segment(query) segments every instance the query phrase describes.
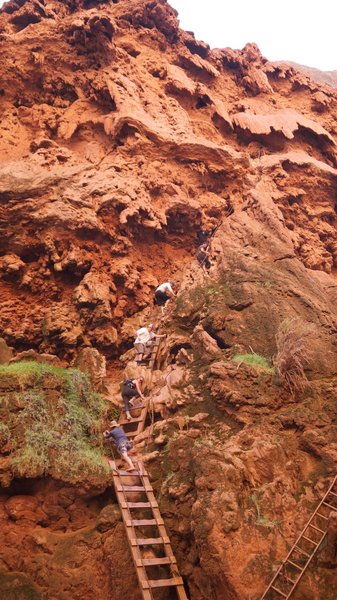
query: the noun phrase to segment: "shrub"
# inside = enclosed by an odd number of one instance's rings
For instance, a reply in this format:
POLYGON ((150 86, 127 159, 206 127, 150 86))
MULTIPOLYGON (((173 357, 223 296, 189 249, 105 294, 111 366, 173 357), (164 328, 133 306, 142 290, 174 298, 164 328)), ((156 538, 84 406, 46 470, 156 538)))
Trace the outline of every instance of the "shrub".
POLYGON ((308 364, 312 354, 312 342, 314 338, 314 330, 313 326, 302 322, 299 318, 292 318, 282 322, 276 335, 276 340, 277 352, 274 358, 273 362, 277 372, 284 387, 292 393, 299 391, 303 391, 308 384, 308 380, 305 373, 304 367, 308 364))

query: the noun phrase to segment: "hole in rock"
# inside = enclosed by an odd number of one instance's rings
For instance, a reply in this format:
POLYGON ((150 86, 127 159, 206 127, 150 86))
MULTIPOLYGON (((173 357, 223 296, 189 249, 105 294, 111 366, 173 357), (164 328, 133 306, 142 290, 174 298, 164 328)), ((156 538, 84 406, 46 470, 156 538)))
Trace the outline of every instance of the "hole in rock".
POLYGON ((177 356, 178 352, 182 349, 188 350, 192 349, 192 348, 191 344, 187 343, 179 343, 175 345, 170 349, 170 356, 175 357, 177 356))
POLYGON ((299 203, 301 202, 301 198, 299 197, 290 196, 288 199, 288 203, 291 207, 292 206, 297 203, 299 203))
POLYGON ((34 262, 36 262, 40 257, 40 256, 44 254, 44 247, 41 245, 36 245, 38 246, 26 247, 19 253, 19 255, 22 261, 28 264, 34 262))
POLYGON ((217 344, 220 349, 227 349, 231 348, 231 344, 226 344, 222 339, 217 333, 211 325, 207 325, 203 324, 203 327, 206 332, 215 340, 217 344))
POLYGON ((211 100, 210 99, 207 95, 203 95, 197 99, 196 106, 197 109, 200 109, 210 105, 211 104, 211 100))

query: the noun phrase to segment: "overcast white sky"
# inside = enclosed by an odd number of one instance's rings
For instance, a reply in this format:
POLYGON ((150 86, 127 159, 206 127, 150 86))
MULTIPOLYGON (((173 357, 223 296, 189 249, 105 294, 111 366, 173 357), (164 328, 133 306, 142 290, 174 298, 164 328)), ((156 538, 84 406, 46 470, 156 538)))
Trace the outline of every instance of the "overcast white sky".
MULTIPOLYGON (((265 56, 270 60, 289 60, 323 70, 337 70, 337 0, 169 0, 170 4, 179 11, 181 27, 186 30, 192 30, 198 39, 204 40, 212 47, 221 47, 241 48, 248 42, 256 42, 265 56)), ((5 2, 0 0, 0 7, 5 2)))
POLYGON ((169 0, 170 4, 179 11, 181 28, 194 32, 197 39, 205 40, 212 47, 225 48, 223 47, 242 48, 248 41, 257 43, 262 53, 270 60, 289 60, 323 70, 337 70, 337 0, 169 0))

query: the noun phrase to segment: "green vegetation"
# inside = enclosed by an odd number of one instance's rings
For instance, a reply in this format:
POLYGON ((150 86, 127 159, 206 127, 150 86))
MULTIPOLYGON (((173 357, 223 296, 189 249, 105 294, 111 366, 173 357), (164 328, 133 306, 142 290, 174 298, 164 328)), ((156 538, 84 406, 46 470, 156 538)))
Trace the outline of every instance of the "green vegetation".
POLYGON ((65 481, 74 482, 90 478, 102 479, 110 472, 105 461, 100 432, 101 433, 106 410, 106 402, 92 390, 87 376, 76 368, 66 369, 45 364, 28 361, 0 367, 0 384, 13 379, 9 391, 1 396, 0 414, 10 433, 10 444, 12 469, 15 475, 30 477, 42 476, 48 474, 65 481))
POLYGON ((235 354, 232 360, 239 363, 245 363, 255 367, 261 368, 270 373, 274 373, 274 368, 270 364, 266 358, 260 355, 253 353, 249 354, 235 354))
POLYGON ((260 495, 258 492, 254 492, 250 497, 256 509, 257 513, 257 518, 256 523, 265 527, 269 528, 273 528, 277 526, 278 525, 278 521, 271 521, 263 515, 260 505, 260 495))
POLYGON ((178 295, 173 313, 174 317, 180 319, 181 313, 185 313, 186 309, 188 310, 190 318, 193 319, 193 315, 199 312, 203 308, 215 310, 219 308, 223 308, 227 301, 234 301, 230 290, 225 282, 221 281, 216 281, 210 280, 208 284, 204 286, 196 286, 183 293, 178 295))

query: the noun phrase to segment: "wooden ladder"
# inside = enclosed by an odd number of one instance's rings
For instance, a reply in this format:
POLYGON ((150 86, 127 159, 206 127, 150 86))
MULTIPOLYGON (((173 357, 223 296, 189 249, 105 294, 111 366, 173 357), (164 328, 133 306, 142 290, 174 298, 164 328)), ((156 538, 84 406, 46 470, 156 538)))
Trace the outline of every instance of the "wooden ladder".
POLYGON ((149 367, 152 371, 153 370, 156 360, 158 352, 158 351, 161 341, 164 338, 156 338, 153 343, 151 347, 151 352, 147 358, 143 358, 144 354, 140 354, 138 357, 137 363, 140 365, 144 365, 149 367))
POLYGON ((125 433, 129 440, 132 440, 144 430, 146 419, 148 412, 148 401, 144 399, 139 407, 132 407, 130 410, 130 414, 134 411, 140 411, 140 415, 138 417, 134 417, 130 420, 127 420, 125 410, 126 409, 122 408, 119 420, 119 425, 123 426, 125 433))
POLYGON ((288 554, 271 581, 268 587, 261 598, 263 600, 268 597, 275 600, 280 598, 289 599, 295 589, 316 552, 323 541, 327 533, 329 515, 331 511, 337 511, 337 477, 336 475, 328 490, 295 542, 288 554))
POLYGON ((123 471, 123 467, 119 468, 120 461, 111 460, 110 463, 113 470, 113 481, 122 515, 133 560, 135 566, 143 600, 155 600, 154 589, 159 588, 168 588, 175 590, 177 600, 187 600, 182 579, 179 574, 176 561, 158 505, 147 473, 142 462, 138 462, 138 469, 131 472, 123 471), (163 578, 148 574, 148 570, 155 567, 168 570, 168 577, 163 578), (153 556, 149 558, 143 556, 145 550, 150 550, 153 556), (148 536, 139 532, 139 528, 151 531, 148 536), (138 500, 134 502, 136 493, 138 500), (132 501, 128 500, 131 493, 132 501), (144 519, 144 510, 147 514, 144 519))

